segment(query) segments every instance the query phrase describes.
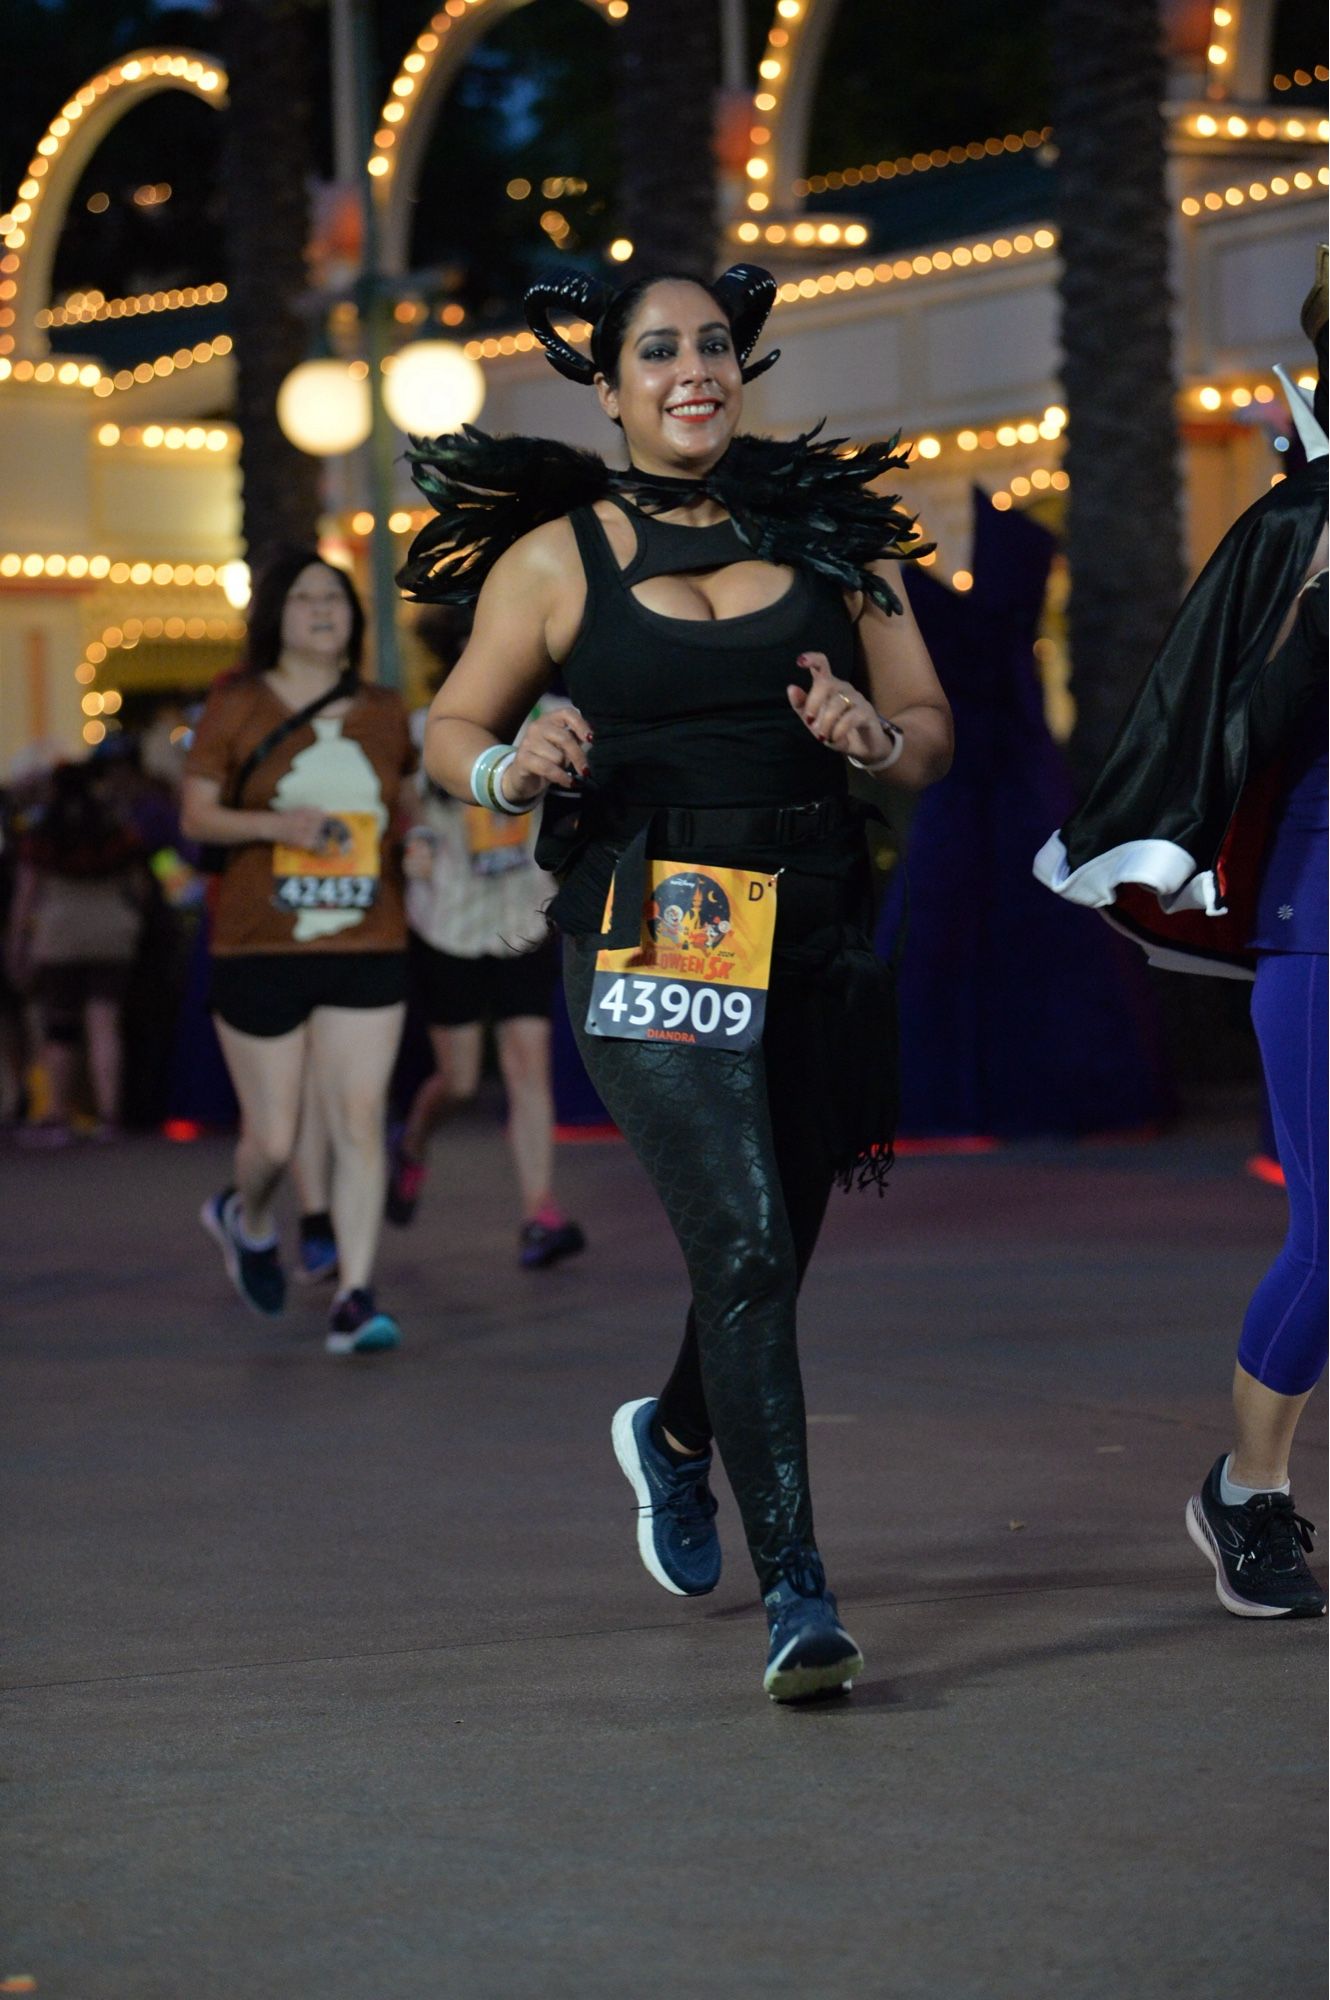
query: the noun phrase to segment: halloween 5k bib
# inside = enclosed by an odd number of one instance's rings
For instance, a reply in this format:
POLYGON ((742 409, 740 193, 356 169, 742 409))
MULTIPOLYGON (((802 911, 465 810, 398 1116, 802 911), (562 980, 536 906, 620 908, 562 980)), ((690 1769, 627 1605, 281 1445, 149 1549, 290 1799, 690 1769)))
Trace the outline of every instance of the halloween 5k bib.
POLYGON ((292 911, 327 910, 365 910, 372 906, 377 896, 381 872, 379 815, 371 811, 334 811, 326 816, 324 844, 317 852, 278 843, 273 848, 274 900, 279 908, 292 911))
MULTIPOLYGON (((649 891, 644 903, 640 944, 635 948, 599 951, 585 1030, 597 1036, 741 1050, 756 1044, 763 1030, 776 916, 776 879, 741 870, 656 860, 649 863, 649 891)), ((604 920, 609 925, 612 888, 604 920)))

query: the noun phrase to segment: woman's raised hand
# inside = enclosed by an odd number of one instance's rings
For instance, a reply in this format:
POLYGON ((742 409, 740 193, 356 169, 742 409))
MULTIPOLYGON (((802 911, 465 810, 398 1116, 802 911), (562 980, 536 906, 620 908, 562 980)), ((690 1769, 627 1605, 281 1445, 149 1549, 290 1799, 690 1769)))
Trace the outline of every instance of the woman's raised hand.
POLYGON ((561 704, 528 721, 521 734, 513 763, 503 772, 502 785, 505 796, 514 804, 534 800, 547 788, 566 789, 589 774, 587 751, 594 738, 590 725, 575 707, 561 704))
POLYGON ((312 806, 297 806, 274 813, 276 839, 285 844, 308 852, 319 853, 325 845, 328 814, 323 808, 312 806))
POLYGON ((801 653, 796 663, 811 674, 811 688, 806 691, 792 683, 786 690, 792 707, 815 737, 837 752, 868 766, 885 758, 892 748, 892 740, 866 697, 849 683, 832 675, 826 655, 814 652, 801 653))

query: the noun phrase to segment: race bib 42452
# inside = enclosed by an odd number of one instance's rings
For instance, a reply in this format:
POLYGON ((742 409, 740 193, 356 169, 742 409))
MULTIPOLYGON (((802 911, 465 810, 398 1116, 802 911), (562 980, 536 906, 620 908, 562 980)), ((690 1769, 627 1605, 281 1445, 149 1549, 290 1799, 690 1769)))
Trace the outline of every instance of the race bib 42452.
POLYGON ((274 902, 284 910, 321 909, 369 909, 376 901, 381 873, 379 815, 366 811, 331 812, 327 817, 324 845, 317 852, 276 843, 273 850, 274 902))
POLYGON ((597 957, 585 1030, 597 1036, 744 1050, 758 1041, 763 1028, 776 916, 776 879, 742 870, 655 860, 650 863, 650 888, 644 903, 640 944, 635 948, 601 951, 597 957))

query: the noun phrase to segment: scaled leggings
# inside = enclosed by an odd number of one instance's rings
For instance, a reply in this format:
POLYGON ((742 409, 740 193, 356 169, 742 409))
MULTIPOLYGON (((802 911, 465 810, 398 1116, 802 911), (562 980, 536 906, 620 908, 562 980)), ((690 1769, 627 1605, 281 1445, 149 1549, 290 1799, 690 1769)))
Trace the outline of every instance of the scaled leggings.
POLYGON ((763 1042, 747 1053, 616 1040, 583 1033, 597 946, 593 940, 569 938, 565 946, 565 977, 570 1013, 590 1079, 657 1189, 686 1260, 693 1300, 681 1354, 661 1403, 661 1421, 685 1446, 703 1446, 713 1433, 739 1506, 751 1555, 764 1592, 775 1581, 786 1548, 813 1545, 803 1397, 796 1344, 795 1299, 819 1232, 833 1180, 831 1161, 808 1082, 807 1035, 814 1030, 805 988, 778 980, 772 987, 763 1042))
POLYGON ((1252 1008, 1267 1084, 1280 1163, 1285 1173, 1290 1225, 1283 1249, 1257 1290, 1248 1308, 1238 1352, 1239 1364, 1258 1381, 1282 1395, 1298 1395, 1314 1386, 1325 1367, 1327 1351, 1327 959, 1324 955, 1270 953, 1259 957, 1252 1008))

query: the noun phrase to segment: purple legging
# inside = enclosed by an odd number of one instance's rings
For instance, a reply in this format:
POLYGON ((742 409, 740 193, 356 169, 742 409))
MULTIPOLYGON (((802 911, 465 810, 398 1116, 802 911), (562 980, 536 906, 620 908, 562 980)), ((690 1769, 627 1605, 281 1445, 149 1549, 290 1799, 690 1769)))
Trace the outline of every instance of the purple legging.
POLYGON ((1250 1301, 1237 1354, 1241 1366, 1259 1382, 1282 1395, 1298 1395, 1315 1386, 1325 1366, 1327 1353, 1327 959, 1324 955, 1271 953, 1260 955, 1251 1010, 1266 1077, 1279 1159, 1285 1175, 1290 1224, 1283 1248, 1250 1301))

